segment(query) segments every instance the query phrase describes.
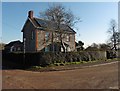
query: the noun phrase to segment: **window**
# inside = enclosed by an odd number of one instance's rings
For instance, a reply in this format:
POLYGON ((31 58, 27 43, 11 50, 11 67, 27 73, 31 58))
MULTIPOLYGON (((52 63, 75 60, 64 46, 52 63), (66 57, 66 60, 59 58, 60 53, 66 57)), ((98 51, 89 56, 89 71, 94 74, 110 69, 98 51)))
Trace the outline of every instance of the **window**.
POLYGON ((50 33, 48 32, 46 32, 45 35, 45 40, 48 41, 50 33))
POLYGON ((67 42, 70 41, 70 36, 68 35, 67 34, 66 39, 67 42))
POLYGON ((31 39, 34 39, 34 32, 32 30, 31 35, 31 39))
POLYGON ((14 47, 13 45, 10 49, 10 52, 13 52, 14 51, 14 47))
POLYGON ((49 46, 45 47, 45 52, 49 52, 49 47, 47 47, 49 46))

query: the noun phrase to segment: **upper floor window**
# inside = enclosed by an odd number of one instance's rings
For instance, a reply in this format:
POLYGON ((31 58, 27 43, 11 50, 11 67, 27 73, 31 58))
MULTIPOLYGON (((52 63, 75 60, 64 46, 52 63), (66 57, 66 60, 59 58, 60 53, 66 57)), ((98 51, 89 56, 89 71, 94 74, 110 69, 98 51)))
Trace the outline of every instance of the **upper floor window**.
POLYGON ((32 30, 31 35, 31 39, 34 39, 34 32, 32 30))
POLYGON ((67 42, 70 41, 70 36, 68 35, 67 34, 66 39, 67 42))
POLYGON ((49 39, 50 35, 49 31, 48 33, 47 31, 45 34, 45 40, 47 41, 49 39))

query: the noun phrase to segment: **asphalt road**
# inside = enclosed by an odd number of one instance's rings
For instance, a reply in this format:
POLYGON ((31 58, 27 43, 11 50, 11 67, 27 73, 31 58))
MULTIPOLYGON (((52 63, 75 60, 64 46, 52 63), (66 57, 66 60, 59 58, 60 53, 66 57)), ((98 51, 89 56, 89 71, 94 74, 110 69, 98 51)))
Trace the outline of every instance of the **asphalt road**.
POLYGON ((43 72, 36 72, 20 70, 2 70, 2 85, 3 89, 117 89, 118 87, 118 62, 112 62, 114 63, 103 64, 105 65, 100 65, 85 67, 80 69, 70 70, 59 71, 43 72))

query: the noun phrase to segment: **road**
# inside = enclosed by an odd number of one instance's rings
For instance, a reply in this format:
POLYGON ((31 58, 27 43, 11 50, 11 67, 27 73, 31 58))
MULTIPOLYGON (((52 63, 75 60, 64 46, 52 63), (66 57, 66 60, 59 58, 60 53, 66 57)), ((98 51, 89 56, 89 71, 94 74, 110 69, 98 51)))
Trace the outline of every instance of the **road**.
POLYGON ((112 63, 101 65, 92 66, 79 69, 71 70, 58 71, 44 72, 36 72, 21 70, 3 70, 2 72, 3 78, 2 83, 3 89, 117 89, 118 87, 118 62, 114 62, 112 63))

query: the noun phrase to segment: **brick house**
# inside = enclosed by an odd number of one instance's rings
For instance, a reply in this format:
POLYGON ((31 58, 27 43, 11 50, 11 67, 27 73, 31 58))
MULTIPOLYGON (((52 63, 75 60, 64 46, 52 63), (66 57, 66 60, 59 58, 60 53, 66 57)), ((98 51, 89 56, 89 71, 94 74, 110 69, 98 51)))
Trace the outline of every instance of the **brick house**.
POLYGON ((12 41, 4 46, 5 53, 6 52, 22 52, 23 50, 23 43, 21 41, 17 40, 18 41, 12 41))
MULTIPOLYGON (((50 21, 34 17, 33 15, 33 11, 29 11, 28 13, 28 17, 24 25, 22 30, 23 34, 23 38, 24 46, 26 52, 32 52, 47 51, 45 52, 50 51, 63 51, 63 50, 60 44, 59 34, 56 30, 56 24, 50 21)), ((75 49, 75 36, 76 32, 71 28, 68 26, 64 24, 60 25, 60 26, 63 31, 65 31, 64 34, 65 38, 64 36, 63 41, 66 51, 74 51, 75 49)))

